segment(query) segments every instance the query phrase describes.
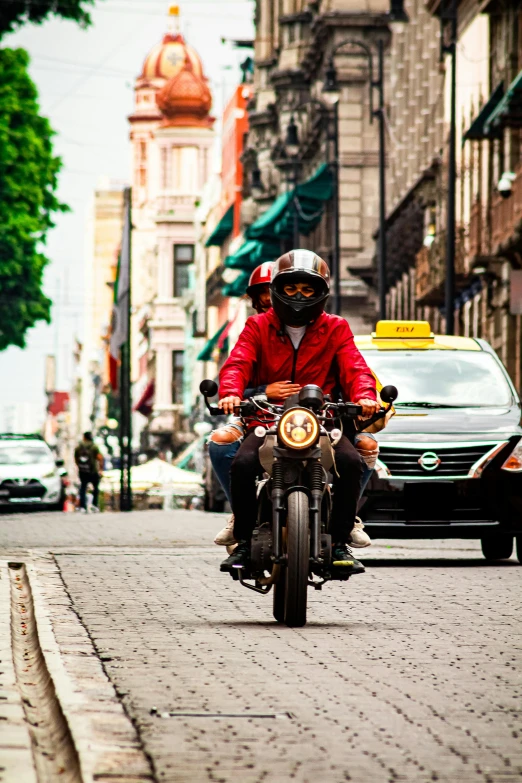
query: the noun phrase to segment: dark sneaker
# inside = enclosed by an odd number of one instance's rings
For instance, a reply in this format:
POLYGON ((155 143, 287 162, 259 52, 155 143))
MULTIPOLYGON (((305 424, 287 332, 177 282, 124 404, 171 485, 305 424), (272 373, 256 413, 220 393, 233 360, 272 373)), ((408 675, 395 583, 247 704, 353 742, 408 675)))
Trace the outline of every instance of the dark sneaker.
POLYGON ((230 572, 234 569, 246 569, 250 564, 250 548, 248 544, 244 542, 240 542, 229 556, 220 564, 220 572, 230 572))
POLYGON ((345 544, 338 544, 333 546, 332 551, 332 566, 335 568, 340 568, 348 575, 353 575, 366 572, 363 564, 354 557, 349 546, 345 544))

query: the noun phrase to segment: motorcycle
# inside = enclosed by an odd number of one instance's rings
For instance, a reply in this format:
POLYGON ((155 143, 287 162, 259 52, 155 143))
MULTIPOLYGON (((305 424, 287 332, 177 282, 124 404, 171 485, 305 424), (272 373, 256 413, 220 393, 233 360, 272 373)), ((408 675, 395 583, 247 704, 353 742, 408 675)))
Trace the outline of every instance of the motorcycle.
MULTIPOLYGON (((307 385, 296 395, 287 399, 282 406, 269 403, 264 395, 255 396, 239 404, 238 414, 247 428, 257 424, 254 435, 264 439, 258 454, 264 473, 257 483, 257 519, 251 542, 251 560, 249 568, 233 568, 230 576, 245 587, 265 595, 273 589, 273 617, 290 627, 301 627, 306 624, 308 586, 320 591, 325 583, 332 580, 349 580, 347 569, 332 564, 332 541, 329 529, 333 487, 331 477, 335 469, 334 445, 342 435, 342 420, 358 418, 362 413, 362 406, 351 403, 329 401, 318 386, 307 385)), ((394 386, 385 386, 379 394, 386 406, 365 422, 365 427, 386 415, 399 394, 394 386)), ((210 404, 209 399, 218 393, 217 383, 205 379, 199 386, 210 415, 223 415, 222 409, 210 404)))

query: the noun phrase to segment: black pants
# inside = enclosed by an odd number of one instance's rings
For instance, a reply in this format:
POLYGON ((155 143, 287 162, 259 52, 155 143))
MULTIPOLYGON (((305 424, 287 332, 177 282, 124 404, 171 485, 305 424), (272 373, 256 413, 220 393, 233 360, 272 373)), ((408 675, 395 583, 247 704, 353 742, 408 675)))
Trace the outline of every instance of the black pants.
MULTIPOLYGON (((363 470, 363 463, 358 452, 346 436, 342 436, 339 442, 334 449, 338 477, 334 474, 334 497, 330 528, 333 543, 348 543, 355 519, 360 491, 361 478, 363 470)), ((232 506, 235 518, 234 529, 234 536, 237 541, 249 541, 256 521, 256 512, 257 508, 255 479, 262 472, 258 452, 264 440, 251 432, 246 437, 232 462, 231 471, 231 484, 232 506)))
POLYGON ((98 489, 100 478, 99 474, 95 473, 80 473, 80 507, 86 509, 86 492, 88 484, 92 484, 93 488, 93 505, 98 507, 98 489))

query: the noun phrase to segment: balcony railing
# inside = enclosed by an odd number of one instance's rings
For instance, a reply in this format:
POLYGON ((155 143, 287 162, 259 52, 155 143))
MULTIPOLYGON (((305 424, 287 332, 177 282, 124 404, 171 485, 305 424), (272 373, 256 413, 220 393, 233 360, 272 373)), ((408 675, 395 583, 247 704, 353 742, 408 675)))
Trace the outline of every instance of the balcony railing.
POLYGON ((156 212, 158 216, 175 218, 173 216, 179 216, 181 212, 185 215, 195 208, 196 195, 188 195, 170 194, 166 193, 157 197, 156 202, 156 212))
POLYGON ((495 255, 504 248, 508 247, 515 239, 514 235, 518 230, 519 225, 522 220, 522 165, 519 165, 515 171, 515 180, 513 181, 511 194, 508 198, 504 198, 498 194, 493 195, 491 216, 492 224, 492 250, 495 255))
MULTIPOLYGON (((446 272, 445 268, 446 258, 446 232, 440 232, 430 248, 423 247, 416 256, 416 299, 419 304, 430 306, 441 306, 444 302, 444 289, 446 272)), ((455 250, 455 278, 457 291, 464 287, 468 279, 467 270, 465 264, 465 237, 463 227, 458 227, 457 232, 457 238, 455 250)))

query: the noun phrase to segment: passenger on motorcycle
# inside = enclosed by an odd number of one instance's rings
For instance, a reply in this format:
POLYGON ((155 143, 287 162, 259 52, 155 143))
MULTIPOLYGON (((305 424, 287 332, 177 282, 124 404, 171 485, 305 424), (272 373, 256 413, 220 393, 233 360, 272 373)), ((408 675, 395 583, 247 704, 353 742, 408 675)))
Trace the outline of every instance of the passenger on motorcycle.
MULTIPOLYGON (((371 416, 379 410, 374 377, 354 343, 351 329, 345 319, 323 312, 329 293, 329 270, 327 264, 311 250, 293 250, 275 261, 270 289, 273 309, 248 321, 220 374, 220 406, 225 413, 233 414, 243 397, 248 383, 273 383, 282 376, 298 386, 313 384, 320 386, 325 394, 331 394, 337 385, 341 388, 344 398, 362 406, 364 416, 371 416)), ((352 574, 364 572, 364 567, 353 556, 348 546, 355 519, 360 490, 363 463, 357 450, 343 434, 335 447, 336 469, 334 476, 334 498, 330 526, 334 547, 334 560, 350 568, 352 574)), ((250 541, 256 518, 256 477, 262 473, 258 452, 263 441, 251 428, 240 447, 231 467, 231 491, 234 516, 234 538, 240 545, 222 564, 221 569, 227 571, 236 566, 249 565, 250 541)))
MULTIPOLYGON (((244 428, 240 419, 236 419, 212 431, 209 440, 209 456, 214 471, 231 505, 230 486, 230 470, 232 462, 240 446, 245 434, 244 428)), ((259 315, 271 309, 270 287, 273 262, 265 262, 252 271, 246 293, 250 297, 253 307, 259 315)), ((250 397, 256 394, 266 394, 268 401, 276 401, 283 400, 299 391, 301 386, 285 381, 268 384, 261 384, 255 388, 250 387, 245 390, 245 397, 250 397)), ((232 515, 223 529, 216 536, 214 543, 225 546, 232 546, 236 543, 233 534, 234 517, 232 515)))
MULTIPOLYGON (((210 436, 208 445, 210 462, 231 506, 232 504, 230 489, 230 471, 232 462, 238 451, 245 434, 244 428, 240 419, 235 419, 213 431, 210 436)), ((264 262, 252 272, 246 292, 252 301, 252 306, 259 315, 271 309, 270 286, 273 262, 264 262)), ((361 488, 361 493, 365 488, 373 471, 378 453, 378 443, 371 433, 355 433, 354 442, 365 464, 361 488)), ((268 384, 261 384, 255 388, 249 386, 245 391, 245 398, 258 394, 266 394, 268 400, 272 402, 283 401, 288 397, 299 392, 301 386, 287 380, 268 384)), ((234 518, 232 513, 225 526, 217 534, 214 541, 217 545, 233 547, 236 543, 233 532, 234 518)), ((371 540, 364 530, 364 526, 358 517, 351 534, 350 543, 357 548, 364 548, 371 545, 371 540)))

